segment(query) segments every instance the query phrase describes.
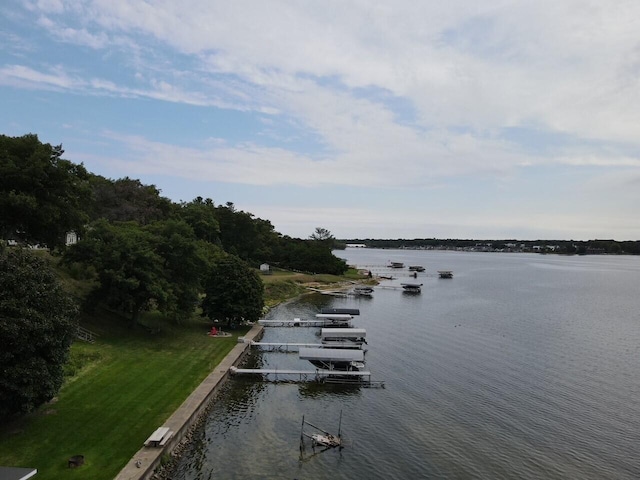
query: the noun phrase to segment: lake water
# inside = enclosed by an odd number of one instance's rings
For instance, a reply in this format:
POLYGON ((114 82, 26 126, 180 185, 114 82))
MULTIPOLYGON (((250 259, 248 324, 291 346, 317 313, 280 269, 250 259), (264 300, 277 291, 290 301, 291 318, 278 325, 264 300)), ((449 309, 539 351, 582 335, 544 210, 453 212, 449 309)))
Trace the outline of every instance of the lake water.
MULTIPOLYGON (((376 380, 385 380, 386 389, 253 382, 246 378, 232 378, 173 475, 174 479, 242 479, 246 478, 331 479, 639 479, 640 474, 640 256, 570 256, 432 251, 350 249, 336 252, 351 264, 399 278, 381 283, 371 298, 310 296, 275 309, 268 316, 276 319, 311 318, 325 306, 359 308, 362 314, 354 319, 354 326, 367 328, 367 368, 376 380), (342 450, 298 450, 302 415, 310 422, 336 432, 342 410, 342 433, 347 447, 342 450), (393 271, 385 267, 392 260, 426 267, 416 280, 424 285, 420 295, 409 295, 396 288, 402 282, 415 282, 406 269, 393 271), (453 270, 454 279, 438 279, 436 270, 453 270)), ((251 357, 251 366, 310 369, 311 365, 298 359, 295 353, 257 353, 251 357)), ((316 328, 267 328, 263 341, 318 342, 316 328)))

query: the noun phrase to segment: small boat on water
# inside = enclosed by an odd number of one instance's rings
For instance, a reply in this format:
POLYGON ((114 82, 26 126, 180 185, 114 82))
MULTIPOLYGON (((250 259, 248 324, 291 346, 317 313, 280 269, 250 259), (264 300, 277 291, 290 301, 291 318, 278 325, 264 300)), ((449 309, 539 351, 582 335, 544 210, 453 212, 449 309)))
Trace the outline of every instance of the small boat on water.
POLYGON ((354 287, 351 293, 356 296, 372 296, 374 290, 372 287, 364 285, 359 285, 354 287))
POLYGON ((453 272, 448 270, 439 270, 438 273, 440 278, 448 279, 453 278, 453 272))
POLYGON ((402 283, 401 286, 402 286, 405 293, 420 293, 421 291, 421 286, 424 284, 410 283, 402 283))
POLYGON ((301 347, 299 350, 299 358, 303 360, 307 360, 315 366, 325 370, 350 371, 363 371, 365 367, 364 356, 364 351, 357 349, 335 348, 317 348, 301 347))
POLYGON ((400 262, 390 262, 389 265, 390 269, 391 268, 399 269, 404 268, 404 263, 400 262))
POLYGON ((344 348, 361 349, 364 343, 366 345, 366 330, 361 328, 322 328, 320 336, 322 344, 327 348, 344 348))
POLYGON ((425 271, 425 267, 419 265, 415 265, 413 266, 409 266, 409 271, 419 272, 423 272, 425 271))

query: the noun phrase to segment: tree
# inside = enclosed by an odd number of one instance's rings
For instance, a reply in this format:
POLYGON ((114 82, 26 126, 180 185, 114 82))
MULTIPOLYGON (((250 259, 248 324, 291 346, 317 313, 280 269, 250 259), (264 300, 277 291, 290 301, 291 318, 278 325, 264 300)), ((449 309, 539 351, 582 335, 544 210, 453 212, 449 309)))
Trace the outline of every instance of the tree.
POLYGON ((71 297, 64 291, 46 262, 20 250, 0 252, 0 419, 30 412, 56 395, 63 382, 63 365, 67 362, 69 349, 77 330, 77 308, 71 297))
POLYGON ((220 227, 216 217, 216 208, 210 197, 203 201, 202 197, 198 197, 191 202, 187 203, 182 203, 178 211, 179 217, 191 226, 197 238, 212 243, 219 243, 220 227))
POLYGON ((111 224, 104 219, 92 224, 84 239, 70 248, 65 254, 65 262, 80 262, 94 267, 98 275, 99 285, 90 297, 92 301, 102 300, 108 305, 130 315, 132 327, 137 324, 141 312, 150 309, 153 303, 164 307, 170 298, 170 283, 167 278, 163 257, 156 252, 157 243, 156 237, 150 232, 141 228, 136 222, 122 222, 111 224))
POLYGON ((331 241, 335 240, 334 236, 332 235, 330 231, 326 229, 321 227, 317 227, 312 235, 309 237, 311 240, 323 242, 327 241, 331 241))
POLYGON ((234 255, 229 255, 216 263, 210 271, 205 287, 206 296, 202 303, 203 315, 212 320, 223 321, 230 325, 243 320, 248 321, 256 321, 261 317, 264 302, 263 283, 258 273, 242 260, 234 255))
POLYGON ((186 222, 178 220, 168 220, 150 225, 145 229, 154 234, 156 247, 155 251, 163 260, 163 268, 169 287, 168 293, 164 305, 160 305, 161 309, 179 323, 183 318, 188 317, 192 314, 198 301, 204 279, 210 264, 209 251, 213 246, 206 242, 197 240, 193 229, 186 222))
POLYGON ((53 146, 41 143, 36 135, 29 134, 21 137, 11 137, 0 135, 0 237, 15 236, 27 242, 44 244, 51 248, 63 245, 66 232, 72 230, 81 231, 87 220, 86 210, 90 197, 88 174, 84 167, 60 158, 64 151, 61 145, 53 146))
POLYGON ((191 315, 195 309, 209 266, 219 254, 219 248, 212 244, 196 239, 193 229, 184 221, 173 219, 141 226, 135 222, 119 222, 111 223, 103 219, 91 225, 83 239, 68 249, 63 260, 69 264, 77 262, 93 267, 97 273, 99 285, 92 293, 89 300, 91 305, 101 302, 130 316, 132 326, 137 325, 141 312, 154 308, 170 316, 177 322, 191 315))
POLYGON ((91 175, 90 180, 93 198, 90 215, 92 220, 104 218, 110 221, 134 221, 142 225, 148 224, 154 221, 163 220, 168 218, 174 206, 169 199, 160 196, 160 191, 153 185, 143 185, 140 180, 126 177, 114 181, 97 175, 91 175))

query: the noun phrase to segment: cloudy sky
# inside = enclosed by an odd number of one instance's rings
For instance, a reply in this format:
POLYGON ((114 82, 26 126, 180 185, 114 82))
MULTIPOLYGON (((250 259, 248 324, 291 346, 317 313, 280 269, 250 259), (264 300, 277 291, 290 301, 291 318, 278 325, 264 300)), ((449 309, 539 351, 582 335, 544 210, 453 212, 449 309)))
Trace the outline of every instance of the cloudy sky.
POLYGON ((0 133, 13 136, 36 132, 44 143, 63 144, 66 158, 108 178, 132 177, 156 186, 174 202, 208 196, 219 204, 228 202, 269 221, 283 234, 306 238, 320 225, 339 238, 599 239, 640 240, 640 3, 636 0, 458 0, 320 1, 234 0, 5 0, 0 3, 0 133))

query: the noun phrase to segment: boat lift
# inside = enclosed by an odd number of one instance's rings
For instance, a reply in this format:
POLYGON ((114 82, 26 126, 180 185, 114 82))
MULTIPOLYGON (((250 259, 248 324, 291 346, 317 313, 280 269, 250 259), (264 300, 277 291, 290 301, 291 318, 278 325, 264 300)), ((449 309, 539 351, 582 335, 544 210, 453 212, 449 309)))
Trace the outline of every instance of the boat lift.
MULTIPOLYGON (((251 346, 258 347, 265 351, 280 352, 296 352, 303 348, 341 348, 362 350, 365 343, 366 345, 366 330, 359 328, 322 328, 320 336, 322 343, 295 343, 273 342, 264 342, 250 341, 251 346)), ((242 343, 245 342, 244 337, 239 337, 238 341, 242 343)))
POLYGON ((346 314, 324 314, 316 314, 316 320, 303 320, 299 318, 295 318, 292 320, 270 320, 262 319, 258 321, 259 324, 268 327, 350 327, 354 315, 346 314))
POLYGON ((274 352, 298 352, 302 348, 322 348, 325 346, 322 344, 306 343, 286 343, 264 342, 258 342, 252 341, 251 346, 258 347, 265 351, 274 352))
POLYGON ((307 437, 312 440, 312 448, 319 446, 326 448, 326 449, 339 447, 341 450, 343 447, 342 443, 341 428, 342 412, 341 410, 337 436, 330 433, 322 428, 304 420, 306 419, 303 414, 300 438, 300 449, 302 452, 305 448, 304 438, 307 437), (303 430, 306 424, 314 429, 314 433, 307 433, 303 430))
POLYGON ((263 381, 278 383, 308 383, 313 382, 318 383, 359 386, 367 388, 385 388, 385 381, 375 381, 371 380, 371 371, 342 371, 321 369, 311 370, 267 369, 252 369, 238 368, 233 366, 229 368, 230 375, 260 375, 263 381))

